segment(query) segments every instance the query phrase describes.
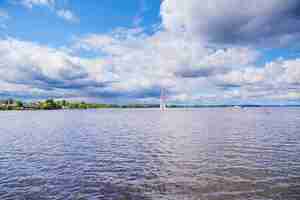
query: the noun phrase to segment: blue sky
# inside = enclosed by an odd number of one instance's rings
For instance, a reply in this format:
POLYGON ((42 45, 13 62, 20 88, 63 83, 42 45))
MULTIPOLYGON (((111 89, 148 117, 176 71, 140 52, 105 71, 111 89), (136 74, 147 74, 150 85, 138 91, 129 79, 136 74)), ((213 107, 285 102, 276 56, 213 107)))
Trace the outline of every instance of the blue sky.
POLYGON ((300 3, 296 0, 271 0, 264 2, 257 0, 247 2, 240 0, 185 0, 128 0, 124 1, 110 0, 90 0, 84 1, 72 0, 0 0, 0 99, 11 97, 28 100, 52 98, 117 103, 145 102, 150 103, 158 102, 160 88, 166 88, 168 95, 168 101, 172 103, 205 104, 253 103, 266 104, 300 104, 300 51, 298 42, 300 38, 300 3))
POLYGON ((160 0, 149 1, 143 0, 118 1, 104 0, 89 0, 88 3, 82 3, 82 1, 76 0, 71 2, 69 1, 57 1, 55 8, 51 8, 47 6, 37 4, 29 9, 16 3, 11 3, 14 1, 5 0, 1 0, 0 7, 10 15, 9 26, 2 34, 12 36, 26 40, 35 41, 52 45, 62 46, 71 41, 73 37, 80 35, 91 33, 106 33, 111 31, 117 27, 132 28, 139 26, 143 26, 146 28, 154 24, 159 23, 160 19, 159 14, 160 0), (60 18, 53 9, 68 9, 80 20, 77 22, 69 22, 60 18), (141 20, 139 24, 135 24, 138 19, 141 20))

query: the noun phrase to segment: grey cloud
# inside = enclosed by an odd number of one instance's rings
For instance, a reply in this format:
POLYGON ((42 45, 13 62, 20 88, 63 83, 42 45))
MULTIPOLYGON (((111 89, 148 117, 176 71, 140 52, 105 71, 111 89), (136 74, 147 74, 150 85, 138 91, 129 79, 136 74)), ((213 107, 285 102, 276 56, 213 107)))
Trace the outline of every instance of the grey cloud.
POLYGON ((184 69, 184 68, 180 70, 175 72, 175 76, 185 78, 194 78, 205 77, 214 76, 218 74, 222 74, 227 72, 231 70, 229 68, 221 67, 199 67, 201 68, 193 69, 184 69))
POLYGON ((35 67, 31 66, 27 66, 22 68, 21 67, 17 68, 13 71, 10 72, 11 76, 2 76, 2 79, 10 83, 25 85, 28 85, 32 87, 41 89, 45 90, 66 89, 73 89, 78 90, 83 89, 89 87, 96 87, 101 88, 105 87, 111 83, 109 82, 101 81, 97 81, 90 78, 88 73, 82 70, 80 71, 76 67, 73 69, 62 69, 59 73, 59 77, 52 77, 45 73, 40 70, 31 70, 35 67))
POLYGON ((3 99, 11 98, 22 99, 30 100, 35 99, 42 99, 57 98, 61 98, 68 97, 68 98, 72 97, 72 95, 68 95, 63 93, 59 93, 54 91, 52 92, 47 91, 43 92, 44 91, 39 92, 29 91, 24 91, 13 90, 9 91, 0 91, 0 98, 3 99))
MULTIPOLYGON (((159 86, 152 86, 152 87, 141 89, 137 89, 128 91, 114 90, 112 88, 100 89, 99 88, 85 91, 83 94, 85 94, 88 96, 106 98, 119 98, 131 100, 136 100, 150 98, 159 98, 160 96, 161 87, 159 86)), ((170 90, 166 93, 170 94, 170 90)))
MULTIPOLYGON (((280 1, 271 0, 266 2, 260 7, 249 6, 249 12, 243 13, 249 4, 245 1, 217 1, 225 7, 216 7, 214 11, 221 15, 211 16, 214 12, 200 13, 202 8, 198 0, 179 1, 171 0, 164 0, 164 6, 174 5, 167 11, 162 8, 162 12, 167 12, 168 16, 163 16, 164 29, 160 29, 151 34, 147 34, 141 29, 118 29, 109 34, 90 34, 77 39, 71 54, 61 49, 50 48, 39 44, 17 40, 12 38, 0 40, 0 81, 5 81, 6 85, 0 88, 4 95, 10 95, 14 92, 25 97, 27 92, 28 96, 37 97, 91 97, 102 99, 121 99, 142 100, 152 98, 158 100, 161 86, 167 88, 170 99, 177 102, 222 101, 233 99, 274 98, 296 98, 295 88, 300 84, 299 60, 295 60, 272 62, 259 69, 255 65, 260 53, 248 45, 244 47, 210 48, 203 41, 203 37, 218 43, 250 43, 265 39, 268 34, 270 39, 284 36, 286 32, 292 33, 290 37, 285 36, 285 41, 290 42, 297 33, 297 26, 292 29, 291 25, 298 16, 294 14, 288 15, 298 4, 291 0, 284 4, 280 1), (176 27, 183 24, 191 30, 192 35, 202 40, 184 40, 182 30, 176 33, 176 27), (78 49, 89 51, 93 51, 93 55, 99 53, 99 58, 83 58, 76 55, 78 49), (183 20, 180 5, 192 7, 189 13, 183 13, 183 20), (275 24, 274 19, 279 16, 284 16, 278 20, 278 30, 267 26, 275 24), (245 2, 243 11, 237 10, 235 4, 245 2), (232 6, 227 6, 225 2, 232 2, 232 6), (200 24, 207 18, 207 24, 200 24), (225 10, 229 7, 234 10, 225 10), (211 35, 206 31, 212 31, 211 35)), ((208 2, 217 3, 213 0, 208 2)))
POLYGON ((284 1, 280 0, 253 0, 249 1, 239 0, 187 0, 183 1, 171 0, 165 0, 162 5, 161 12, 164 25, 169 31, 177 31, 183 26, 190 37, 194 37, 205 41, 220 44, 236 44, 265 45, 288 45, 300 36, 300 21, 299 17, 300 13, 300 2, 297 0, 288 0, 284 1))
MULTIPOLYGON (((46 93, 46 91, 55 96, 60 96, 52 92, 59 92, 63 95, 65 94, 78 93, 86 88, 104 88, 110 85, 112 82, 102 79, 97 79, 96 74, 92 74, 91 71, 101 68, 101 66, 95 66, 92 61, 86 62, 86 60, 72 56, 64 52, 29 42, 19 41, 11 38, 7 40, 0 40, 0 81, 3 81, 9 85, 4 88, 6 90, 13 86, 16 87, 26 87, 23 92, 27 89, 31 90, 27 93, 31 94, 32 91, 37 89, 46 93)), ((98 77, 102 75, 105 79, 105 72, 102 74, 98 74, 98 77)))
MULTIPOLYGON (((85 59, 78 57, 74 57, 67 53, 57 49, 54 49, 34 43, 21 41, 11 38, 7 40, 0 40, 0 81, 4 82, 6 86, 2 88, 0 86, 0 91, 8 95, 15 91, 16 95, 26 97, 26 89, 29 97, 31 94, 33 98, 50 96, 57 97, 72 97, 76 96, 87 97, 110 98, 116 97, 132 99, 141 99, 153 97, 156 98, 160 95, 160 87, 155 80, 148 80, 153 77, 147 77, 147 72, 141 69, 129 70, 131 68, 122 68, 122 66, 118 66, 113 71, 105 60, 91 59, 85 59), (37 93, 32 91, 40 91, 37 93), (120 78, 113 78, 116 76, 120 78)), ((125 64, 124 66, 128 67, 133 64, 130 61, 128 66, 125 64)))

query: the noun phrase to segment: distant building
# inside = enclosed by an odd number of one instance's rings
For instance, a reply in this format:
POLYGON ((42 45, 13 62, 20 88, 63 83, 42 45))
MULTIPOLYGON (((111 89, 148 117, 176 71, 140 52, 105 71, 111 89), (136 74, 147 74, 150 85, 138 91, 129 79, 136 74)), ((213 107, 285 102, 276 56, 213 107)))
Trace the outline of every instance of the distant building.
POLYGON ((165 109, 167 108, 166 101, 166 97, 167 99, 165 92, 163 88, 161 88, 160 104, 160 107, 161 111, 167 110, 165 109))
POLYGON ((39 109, 41 107, 41 103, 39 102, 31 102, 33 103, 29 103, 24 105, 24 109, 30 109, 28 110, 33 109, 39 109))

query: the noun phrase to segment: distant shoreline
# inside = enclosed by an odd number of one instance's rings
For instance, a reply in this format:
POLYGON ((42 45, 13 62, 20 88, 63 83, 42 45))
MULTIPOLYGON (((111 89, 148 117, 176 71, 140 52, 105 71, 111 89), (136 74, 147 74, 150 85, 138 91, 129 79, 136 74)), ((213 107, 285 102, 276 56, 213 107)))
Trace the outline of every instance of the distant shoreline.
MULTIPOLYGON (((61 111, 66 110, 64 111, 81 110, 99 110, 118 109, 126 110, 135 109, 156 109, 154 108, 159 109, 159 107, 129 107, 131 108, 125 107, 112 107, 108 108, 98 108, 76 109, 0 109, 0 112, 19 111, 17 112, 36 111, 61 111)), ((166 108, 171 110, 174 109, 196 109, 215 108, 233 108, 234 110, 234 107, 226 106, 203 106, 199 107, 176 107, 166 108)), ((249 107, 244 107, 240 109, 251 108, 300 108, 300 106, 254 106, 256 107, 253 106, 249 107)))
MULTIPOLYGON (((7 99, 9 100, 4 100, 0 101, 0 111, 7 111, 12 110, 16 111, 37 110, 70 110, 101 109, 110 109, 114 108, 123 109, 130 109, 135 108, 133 109, 145 108, 143 109, 150 108, 158 108, 161 106, 158 104, 128 104, 124 105, 114 104, 101 104, 97 103, 75 102, 71 102, 64 100, 57 100, 49 99, 44 101, 32 102, 28 103, 11 99, 7 99)), ((241 109, 245 108, 274 107, 300 107, 300 105, 253 105, 249 104, 241 105, 189 105, 182 105, 170 104, 166 107, 170 109, 175 108, 232 108, 241 109)))

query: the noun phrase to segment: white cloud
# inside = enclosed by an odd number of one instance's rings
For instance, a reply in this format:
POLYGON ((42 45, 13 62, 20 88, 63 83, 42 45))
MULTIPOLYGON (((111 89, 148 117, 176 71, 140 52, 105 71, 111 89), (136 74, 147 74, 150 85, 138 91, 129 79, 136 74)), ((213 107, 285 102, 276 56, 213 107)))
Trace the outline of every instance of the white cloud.
POLYGON ((258 52, 249 48, 232 48, 213 50, 204 47, 200 44, 190 44, 183 40, 180 35, 173 34, 169 32, 160 31, 151 36, 145 35, 141 32, 136 30, 125 30, 127 31, 100 35, 94 34, 79 38, 75 47, 84 49, 97 51, 102 54, 111 57, 115 60, 126 60, 126 63, 132 62, 131 69, 140 60, 141 65, 150 66, 157 71, 161 70, 164 75, 171 74, 181 70, 189 70, 190 73, 196 72, 201 69, 206 70, 216 70, 226 68, 232 68, 248 66, 256 61, 259 56, 258 52))
POLYGON ((295 59, 297 60, 288 60, 283 62, 283 67, 285 71, 283 75, 283 79, 288 83, 291 84, 300 85, 300 59, 295 59))
MULTIPOLYGON (((26 94, 25 89, 30 91, 29 96, 35 91, 37 96, 44 96, 48 95, 70 97, 117 98, 137 100, 157 100, 161 87, 167 88, 169 100, 176 102, 191 102, 195 103, 224 102, 250 100, 278 99, 294 100, 298 98, 296 90, 300 88, 300 59, 272 61, 261 67, 255 66, 261 55, 255 47, 265 36, 288 43, 294 40, 298 32, 297 28, 291 29, 290 22, 299 22, 291 16, 297 14, 292 10, 299 5, 295 0, 288 0, 283 4, 281 0, 273 0, 261 2, 259 6, 257 0, 249 2, 238 0, 203 1, 191 0, 184 1, 166 0, 162 3, 161 12, 163 25, 152 34, 147 34, 142 28, 128 29, 120 28, 106 34, 89 34, 76 38, 75 44, 66 51, 12 38, 0 40, 0 81, 5 82, 6 88, 12 89, 0 89, 0 91, 11 92, 15 91, 22 95, 26 94), (85 58, 79 55, 81 51, 93 52, 94 58, 85 58), (278 17, 282 17, 278 22, 280 29, 272 28, 278 17), (282 15, 290 10, 292 15, 282 15)), ((68 9, 55 10, 57 15, 69 21, 75 21, 80 20, 68 9)), ((33 1, 32 5, 48 5, 49 1, 33 1)), ((52 0, 49 5, 56 3, 52 0)))
POLYGON ((224 84, 225 88, 227 86, 233 85, 231 86, 241 86, 255 84, 261 84, 265 79, 264 74, 264 70, 255 68, 246 68, 246 69, 230 71, 229 73, 215 77, 221 81, 219 84, 224 84))
POLYGON ((21 0, 20 3, 22 5, 26 7, 31 9, 35 6, 42 6, 47 7, 51 10, 54 11, 57 16, 69 22, 75 23, 73 22, 79 22, 79 17, 74 14, 71 10, 63 8, 58 8, 56 0, 21 0))
POLYGON ((104 56, 108 63, 112 66, 111 70, 115 72, 118 82, 113 85, 115 89, 129 92, 137 90, 145 90, 150 88, 164 86, 173 94, 169 97, 176 101, 181 99, 176 97, 188 96, 194 100, 202 98, 207 99, 212 99, 212 93, 219 92, 222 99, 223 98, 222 91, 217 91, 216 87, 211 78, 219 74, 223 74, 244 67, 250 67, 256 62, 260 55, 258 52, 250 48, 231 48, 214 50, 204 47, 198 43, 189 43, 189 41, 183 40, 180 34, 174 34, 171 32, 161 30, 152 35, 146 35, 139 30, 120 30, 107 34, 97 35, 95 34, 86 36, 78 39, 75 48, 80 48, 89 51, 95 51, 104 56), (202 87, 206 89, 206 95, 200 94, 203 92, 202 87))
POLYGON ((62 18, 66 20, 67 21, 74 22, 78 22, 79 20, 79 18, 72 12, 69 10, 64 9, 60 10, 57 10, 57 15, 62 18))
POLYGON ((248 99, 250 98, 276 100, 295 100, 298 96, 298 92, 300 89, 300 59, 293 59, 291 60, 282 60, 274 61, 267 63, 264 67, 260 68, 255 67, 251 67, 243 69, 234 70, 223 75, 218 75, 211 80, 219 86, 223 86, 225 88, 236 88, 240 98, 248 99))
MULTIPOLYGON (((237 99, 259 99, 268 98, 277 99, 285 97, 293 98, 284 94, 287 92, 294 93, 296 91, 290 87, 299 85, 300 75, 298 68, 300 60, 289 60, 272 62, 261 68, 253 67, 254 62, 259 54, 255 51, 250 49, 240 49, 212 50, 198 46, 191 46, 187 50, 185 45, 181 44, 182 40, 175 35, 162 31, 150 36, 136 30, 127 30, 123 32, 119 30, 112 34, 102 35, 89 35, 85 37, 79 38, 75 47, 99 52, 99 58, 84 58, 72 55, 67 51, 52 48, 35 43, 22 41, 11 38, 0 41, 0 80, 6 83, 5 89, 0 89, 1 92, 11 93, 15 92, 24 96, 47 97, 47 95, 55 97, 77 97, 116 98, 135 100, 142 99, 154 100, 159 97, 160 87, 164 87, 169 90, 169 100, 176 102, 192 102, 197 103, 222 102, 237 99), (196 49, 197 55, 189 65, 195 73, 204 66, 209 70, 215 69, 216 73, 204 73, 200 76, 179 77, 176 73, 187 68, 187 55, 196 49), (224 66, 229 66, 225 71, 217 71, 224 66)), ((77 53, 74 48, 72 54, 77 53)))
POLYGON ((235 47, 215 50, 205 47, 199 43, 193 43, 183 39, 181 34, 171 32, 163 30, 157 32, 153 35, 145 35, 139 31, 126 30, 116 33, 101 35, 88 35, 78 39, 76 47, 84 49, 88 51, 97 51, 103 55, 112 68, 118 81, 114 86, 115 89, 129 92, 137 89, 144 90, 156 86, 162 86, 167 88, 171 92, 170 99, 177 101, 189 99, 191 101, 219 101, 233 99, 240 99, 253 98, 253 100, 267 98, 272 98, 278 94, 278 88, 285 90, 290 90, 289 87, 300 79, 298 75, 297 60, 284 61, 283 63, 272 62, 260 68, 255 66, 255 64, 262 54, 252 48, 246 47, 235 47))
POLYGON ((222 74, 237 68, 246 67, 252 65, 259 58, 260 54, 253 49, 247 48, 230 48, 226 49, 220 49, 213 52, 209 54, 200 56, 198 55, 195 57, 190 58, 189 66, 185 66, 185 67, 178 70, 177 75, 184 77, 199 77, 204 76, 204 77, 213 75, 222 74))
POLYGON ((53 7, 55 4, 55 0, 21 0, 20 3, 25 6, 29 8, 32 8, 34 6, 42 6, 53 7))
POLYGON ((101 65, 102 63, 95 60, 87 60, 72 56, 65 52, 37 44, 29 42, 20 41, 12 38, 0 41, 0 80, 4 81, 11 84, 21 85, 33 88, 51 92, 56 92, 61 90, 65 91, 61 94, 66 94, 75 90, 80 90, 81 88, 94 87, 104 87, 105 83, 105 72, 101 65))

